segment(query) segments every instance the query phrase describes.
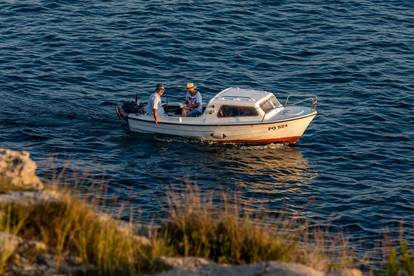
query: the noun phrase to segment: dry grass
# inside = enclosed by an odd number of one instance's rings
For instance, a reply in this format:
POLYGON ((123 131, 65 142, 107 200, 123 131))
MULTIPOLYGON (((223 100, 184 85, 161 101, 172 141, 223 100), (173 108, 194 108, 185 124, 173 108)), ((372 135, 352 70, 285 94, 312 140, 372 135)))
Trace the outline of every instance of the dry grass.
MULTIPOLYGON (((0 206, 0 213, 7 214, 0 224, 0 231, 14 234, 24 239, 41 241, 48 245, 50 252, 58 261, 66 256, 79 256, 85 268, 90 264, 95 265, 97 274, 112 275, 133 275, 158 271, 166 268, 159 260, 158 256, 195 256, 208 258, 219 263, 234 264, 244 264, 271 260, 300 263, 325 271, 351 266, 353 258, 345 249, 335 254, 337 247, 348 248, 343 239, 338 240, 328 239, 323 231, 309 230, 307 224, 284 219, 275 219, 271 223, 267 217, 255 218, 240 209, 238 204, 229 204, 224 196, 220 203, 214 203, 212 197, 202 197, 196 189, 189 187, 183 194, 170 194, 170 213, 168 219, 156 230, 152 232, 149 244, 142 244, 129 227, 120 227, 120 222, 96 212, 96 207, 66 190, 58 189, 59 199, 28 206, 16 203, 0 206)), ((7 265, 11 252, 2 251, 0 255, 0 272, 7 265)))
POLYGON ((337 268, 351 267, 353 259, 349 250, 334 250, 339 247, 343 249, 348 248, 345 239, 328 239, 324 232, 319 230, 309 230, 307 224, 281 218, 271 221, 269 217, 254 218, 239 208, 239 204, 229 204, 224 196, 221 204, 214 204, 212 197, 201 197, 197 189, 189 187, 185 193, 181 195, 174 194, 170 195, 170 215, 168 221, 160 227, 160 235, 173 249, 175 254, 183 256, 196 256, 208 258, 220 263, 233 264, 244 264, 272 260, 300 263, 325 271, 337 268))
POLYGON ((16 245, 15 244, 16 240, 14 238, 18 233, 22 226, 22 223, 18 224, 10 225, 10 206, 4 210, 0 209, 0 275, 4 275, 6 266, 8 262, 14 251, 16 245))
POLYGON ((385 257, 386 261, 384 272, 383 274, 391 276, 396 276, 403 275, 414 276, 414 261, 413 252, 414 252, 413 248, 410 249, 409 245, 405 240, 401 239, 400 244, 394 247, 390 246, 386 246, 383 251, 386 251, 385 257))
MULTIPOLYGON (((1 209, 8 213, 8 218, 0 227, 0 231, 11 232, 24 239, 41 241, 48 245, 57 261, 67 256, 78 256, 82 258, 82 263, 86 267, 90 264, 95 265, 98 273, 107 275, 132 274, 157 271, 163 268, 157 260, 157 256, 164 254, 163 250, 165 247, 159 246, 159 241, 154 241, 153 245, 143 245, 128 227, 119 228, 119 222, 100 214, 86 202, 75 197, 69 191, 60 191, 61 197, 57 200, 46 201, 38 204, 28 206, 23 204, 9 204, 1 209)), ((3 254, 2 260, 7 261, 9 256, 3 254)))

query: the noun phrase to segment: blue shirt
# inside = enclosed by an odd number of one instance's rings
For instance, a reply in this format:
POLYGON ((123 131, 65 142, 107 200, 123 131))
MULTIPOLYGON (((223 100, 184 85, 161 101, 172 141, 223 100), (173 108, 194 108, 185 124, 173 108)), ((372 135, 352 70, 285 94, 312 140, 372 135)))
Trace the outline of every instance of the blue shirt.
POLYGON ((186 96, 186 100, 190 105, 199 104, 198 107, 197 107, 192 110, 199 110, 197 111, 202 112, 202 98, 201 93, 197 91, 195 95, 193 97, 187 90, 186 96))
POLYGON ((156 92, 152 94, 149 99, 147 109, 147 114, 149 115, 153 115, 153 109, 157 109, 159 117, 160 116, 164 116, 165 114, 164 110, 162 106, 161 97, 157 92, 156 92))

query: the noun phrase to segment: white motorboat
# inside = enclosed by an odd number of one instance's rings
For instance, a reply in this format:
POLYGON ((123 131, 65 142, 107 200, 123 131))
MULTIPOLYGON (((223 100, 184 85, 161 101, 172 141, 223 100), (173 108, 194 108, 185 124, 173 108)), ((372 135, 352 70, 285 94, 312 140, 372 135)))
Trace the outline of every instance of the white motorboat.
POLYGON ((311 107, 287 104, 289 96, 283 106, 272 92, 230 87, 220 92, 209 101, 207 105, 203 106, 203 113, 198 117, 181 117, 182 103, 173 103, 163 104, 166 116, 159 116, 158 126, 155 125, 153 116, 146 113, 147 107, 147 102, 139 102, 138 100, 124 104, 123 108, 127 115, 123 114, 119 107, 116 108, 118 115, 126 120, 130 131, 134 132, 158 134, 172 135, 213 142, 247 144, 270 143, 281 143, 294 144, 303 134, 317 113, 316 108, 317 101, 315 97, 311 98, 311 107))

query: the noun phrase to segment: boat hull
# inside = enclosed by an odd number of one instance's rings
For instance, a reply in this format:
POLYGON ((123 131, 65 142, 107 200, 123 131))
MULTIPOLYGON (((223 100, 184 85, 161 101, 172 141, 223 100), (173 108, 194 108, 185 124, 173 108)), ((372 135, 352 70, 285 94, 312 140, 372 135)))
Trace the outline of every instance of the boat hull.
POLYGON ((144 133, 161 134, 178 136, 210 142, 245 144, 276 143, 283 143, 294 144, 303 134, 316 115, 316 111, 305 116, 278 121, 253 123, 247 124, 223 124, 223 125, 188 123, 165 121, 160 121, 157 127, 148 116, 128 116, 128 123, 130 131, 144 133))

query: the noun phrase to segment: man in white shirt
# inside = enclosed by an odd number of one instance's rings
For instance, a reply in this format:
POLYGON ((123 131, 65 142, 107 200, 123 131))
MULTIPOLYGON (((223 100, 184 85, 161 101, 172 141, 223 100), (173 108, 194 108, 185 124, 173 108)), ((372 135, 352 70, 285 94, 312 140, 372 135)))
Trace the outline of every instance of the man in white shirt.
POLYGON ((187 87, 186 100, 184 106, 182 110, 182 116, 196 117, 201 115, 202 113, 202 98, 201 93, 197 91, 197 87, 192 83, 187 83, 186 89, 187 87))
POLYGON ((158 126, 158 120, 159 116, 164 116, 165 114, 163 107, 162 108, 161 98, 163 95, 165 90, 165 86, 162 84, 157 84, 155 91, 150 97, 148 103, 148 107, 147 114, 149 115, 153 115, 154 119, 155 125, 158 126))

